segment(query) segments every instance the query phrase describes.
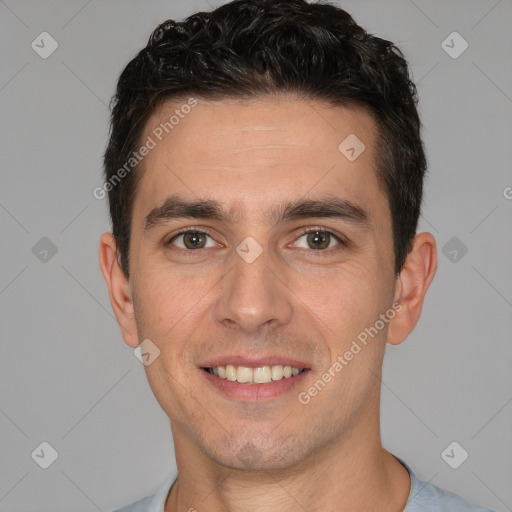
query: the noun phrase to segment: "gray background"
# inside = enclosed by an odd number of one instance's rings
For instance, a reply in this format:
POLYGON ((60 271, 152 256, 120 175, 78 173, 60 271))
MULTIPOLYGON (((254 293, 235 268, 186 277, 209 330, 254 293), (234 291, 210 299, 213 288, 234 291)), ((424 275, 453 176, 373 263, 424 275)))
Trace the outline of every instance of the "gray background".
MULTIPOLYGON (((210 8, 206 1, 0 0, 0 66, 1 150, 0 223, 1 227, 0 304, 1 324, 0 395, 0 511, 108 511, 155 491, 176 470, 169 421, 152 395, 142 365, 122 341, 98 264, 97 247, 100 233, 109 230, 106 201, 93 198, 92 190, 101 184, 101 168, 108 130, 108 104, 120 72, 160 22, 210 8), (42 59, 30 46, 43 30, 49 32, 60 46, 48 59, 42 59), (58 452, 58 459, 47 469, 42 469, 30 455, 45 440, 58 452), (46 236, 58 250, 53 255, 48 242, 46 236)), ((410 464, 419 477, 497 511, 512 510, 512 286, 512 157, 512 2, 508 0, 407 1, 349 0, 338 2, 369 30, 398 43, 409 59, 419 90, 430 172, 420 229, 433 232, 438 242, 439 267, 425 303, 422 319, 406 343, 386 350, 382 396, 382 430, 384 446, 410 464), (470 454, 458 469, 451 469, 440 454, 454 440, 470 454), (440 44, 455 30, 470 44, 459 58, 450 57, 440 44)), ((461 48, 461 40, 447 40, 453 51, 461 48)))

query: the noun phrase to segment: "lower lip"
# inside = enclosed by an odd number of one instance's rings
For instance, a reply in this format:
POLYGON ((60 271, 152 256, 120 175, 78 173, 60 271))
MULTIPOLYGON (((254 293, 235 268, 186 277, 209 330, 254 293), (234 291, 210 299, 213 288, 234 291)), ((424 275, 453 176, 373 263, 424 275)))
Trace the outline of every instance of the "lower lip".
POLYGON ((231 398, 243 401, 254 402, 263 401, 279 397, 291 392, 294 388, 302 382, 309 370, 306 370, 295 376, 267 383, 259 384, 248 384, 221 378, 203 369, 199 369, 206 379, 218 390, 231 398))

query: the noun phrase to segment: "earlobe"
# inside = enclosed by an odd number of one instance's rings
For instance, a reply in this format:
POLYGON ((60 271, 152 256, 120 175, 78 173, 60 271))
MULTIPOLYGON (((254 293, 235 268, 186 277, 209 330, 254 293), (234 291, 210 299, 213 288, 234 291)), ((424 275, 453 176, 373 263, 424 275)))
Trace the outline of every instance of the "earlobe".
POLYGON ((128 278, 125 275, 119 263, 118 257, 116 240, 112 233, 105 233, 100 237, 99 250, 99 257, 100 267, 108 288, 110 300, 116 318, 120 326, 125 343, 135 348, 139 344, 135 319, 131 288, 128 278))
POLYGON ((437 266, 437 252, 435 238, 429 233, 420 233, 415 236, 412 249, 408 256, 401 272, 397 279, 395 290, 395 303, 399 303, 401 307, 389 324, 387 342, 394 345, 402 343, 414 329, 420 317, 423 303, 426 293, 434 277, 437 266))

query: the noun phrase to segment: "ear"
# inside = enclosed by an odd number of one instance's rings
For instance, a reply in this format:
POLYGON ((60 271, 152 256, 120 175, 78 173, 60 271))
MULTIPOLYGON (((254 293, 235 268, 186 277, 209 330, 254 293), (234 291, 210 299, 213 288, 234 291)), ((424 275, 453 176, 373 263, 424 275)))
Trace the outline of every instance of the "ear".
POLYGON ((125 275, 119 263, 116 241, 112 233, 105 233, 100 237, 99 250, 99 259, 101 270, 108 288, 111 304, 115 315, 121 329, 122 335, 126 344, 134 348, 139 345, 131 290, 128 278, 125 275))
POLYGON ((397 312, 395 316, 389 323, 387 342, 393 345, 397 345, 403 342, 413 330, 419 320, 425 295, 434 277, 437 266, 437 252, 435 238, 427 232, 418 234, 414 237, 412 251, 408 254, 405 264, 396 281, 394 303, 399 303, 401 307, 394 308, 397 312))

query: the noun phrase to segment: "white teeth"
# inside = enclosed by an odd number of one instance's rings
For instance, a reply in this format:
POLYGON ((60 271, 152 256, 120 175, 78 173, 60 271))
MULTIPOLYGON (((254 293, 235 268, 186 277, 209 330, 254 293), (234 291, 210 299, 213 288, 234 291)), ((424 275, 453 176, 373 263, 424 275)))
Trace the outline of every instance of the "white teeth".
POLYGON ((251 368, 240 366, 238 366, 236 374, 236 380, 240 383, 247 383, 253 381, 253 371, 251 368))
POLYGON ((227 365, 225 366, 218 366, 214 368, 210 368, 209 371, 220 378, 241 383, 267 383, 280 380, 300 374, 303 370, 295 367, 279 365, 269 366, 269 365, 253 368, 242 366, 227 365))
POLYGON ((266 383, 271 382, 272 378, 271 377, 271 370, 270 366, 264 366, 262 367, 254 368, 253 375, 254 373, 253 380, 256 383, 266 383))
POLYGON ((283 377, 283 373, 284 369, 282 365, 271 366, 271 376, 272 380, 276 381, 277 380, 281 380, 283 377))
POLYGON ((236 381, 237 379, 237 373, 236 368, 232 365, 227 365, 225 368, 225 372, 227 380, 232 381, 236 381))

